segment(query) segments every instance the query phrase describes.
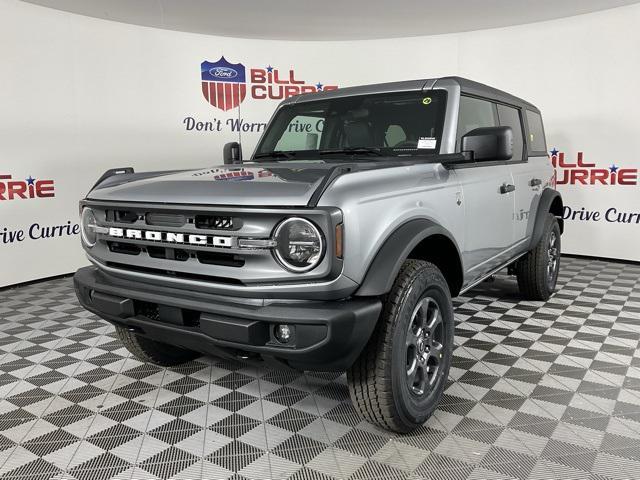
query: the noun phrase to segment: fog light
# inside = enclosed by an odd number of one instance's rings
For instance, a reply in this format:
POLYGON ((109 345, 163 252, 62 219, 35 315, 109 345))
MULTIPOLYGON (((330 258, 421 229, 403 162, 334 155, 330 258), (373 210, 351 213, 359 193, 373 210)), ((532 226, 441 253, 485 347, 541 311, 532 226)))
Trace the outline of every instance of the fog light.
POLYGON ((291 339, 293 334, 293 330, 290 326, 285 324, 281 324, 276 326, 275 331, 275 336, 277 340, 281 343, 288 343, 291 339))

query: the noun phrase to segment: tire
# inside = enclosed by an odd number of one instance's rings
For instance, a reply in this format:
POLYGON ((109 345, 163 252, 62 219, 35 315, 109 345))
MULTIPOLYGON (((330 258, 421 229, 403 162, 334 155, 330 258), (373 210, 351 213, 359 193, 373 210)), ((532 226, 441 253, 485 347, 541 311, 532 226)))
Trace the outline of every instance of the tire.
POLYGON ((402 433, 409 432, 424 423, 436 409, 444 390, 452 357, 454 331, 453 310, 450 293, 447 283, 439 269, 428 261, 408 260, 403 264, 391 290, 384 300, 383 310, 375 330, 366 347, 354 364, 347 372, 349 391, 354 406, 364 419, 383 428, 402 433), (439 321, 434 313, 436 307, 439 313, 439 321), (429 323, 436 325, 429 328, 429 323), (436 322, 428 321, 429 317, 436 322), (421 355, 422 364, 418 359, 421 355))
POLYGON ((523 297, 530 300, 548 300, 555 289, 560 266, 561 236, 560 228, 557 219, 553 214, 549 213, 546 218, 543 234, 537 245, 523 257, 516 262, 516 273, 519 289, 523 297))
POLYGON ((199 354, 195 352, 146 338, 124 328, 116 325, 116 334, 130 353, 131 353, 141 361, 154 364, 165 367, 178 365, 197 358, 199 354))

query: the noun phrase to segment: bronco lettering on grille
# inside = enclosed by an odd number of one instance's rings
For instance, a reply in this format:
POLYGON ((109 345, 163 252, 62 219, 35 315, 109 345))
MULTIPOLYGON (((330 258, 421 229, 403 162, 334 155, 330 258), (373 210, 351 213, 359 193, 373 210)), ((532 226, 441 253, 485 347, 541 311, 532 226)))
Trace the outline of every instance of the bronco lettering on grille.
POLYGON ((107 234, 112 237, 136 240, 142 240, 180 244, 187 244, 199 246, 232 247, 232 237, 196 234, 188 234, 180 233, 145 230, 110 227, 107 234))

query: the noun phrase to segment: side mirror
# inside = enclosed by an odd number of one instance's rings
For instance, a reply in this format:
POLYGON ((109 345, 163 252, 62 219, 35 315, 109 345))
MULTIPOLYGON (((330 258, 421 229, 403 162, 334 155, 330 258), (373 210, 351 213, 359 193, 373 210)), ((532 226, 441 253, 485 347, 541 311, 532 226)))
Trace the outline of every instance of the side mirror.
POLYGON ((471 153, 473 161, 501 161, 510 160, 513 155, 513 132, 511 127, 505 126, 500 126, 496 127, 483 127, 472 130, 462 137, 461 142, 461 150, 463 154, 467 152, 471 153))
POLYGON ((224 145, 223 152, 223 156, 224 164, 235 164, 242 163, 242 152, 241 145, 237 142, 229 142, 224 145))

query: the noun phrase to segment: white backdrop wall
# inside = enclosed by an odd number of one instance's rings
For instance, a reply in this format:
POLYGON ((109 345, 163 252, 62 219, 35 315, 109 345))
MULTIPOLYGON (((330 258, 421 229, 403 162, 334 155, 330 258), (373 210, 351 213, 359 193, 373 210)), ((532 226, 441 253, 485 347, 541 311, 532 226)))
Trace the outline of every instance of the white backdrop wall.
MULTIPOLYGON (((577 178, 578 184, 560 184, 568 208, 564 248, 565 252, 640 261, 640 192, 637 167, 640 148, 639 98, 637 80, 640 73, 640 5, 542 23, 500 29, 418 38, 349 42, 293 42, 229 39, 145 28, 74 15, 12 0, 0 0, 0 283, 0 287, 73 271, 86 263, 77 233, 78 202, 105 169, 132 165, 137 171, 209 166, 221 162, 222 144, 238 138, 226 121, 239 117, 237 108, 225 112, 210 105, 203 96, 200 83, 200 62, 216 62, 223 54, 230 63, 241 63, 248 69, 274 66, 285 79, 293 69, 295 79, 306 83, 343 86, 458 74, 495 86, 529 100, 541 108, 545 120, 549 149, 557 149, 562 165, 573 165, 580 152, 582 164, 557 168, 559 178, 577 178), (188 118, 221 126, 219 131, 188 130, 188 118), (23 193, 10 200, 8 182, 19 182, 10 189, 23 193), (596 185, 580 184, 581 178, 588 183, 596 171, 596 185), (627 213, 626 223, 619 222, 619 213, 627 213)), ((240 117, 247 122, 266 122, 278 100, 256 100, 248 95, 240 107, 240 117)), ((258 138, 258 133, 244 133, 242 139, 247 157, 258 138)))

